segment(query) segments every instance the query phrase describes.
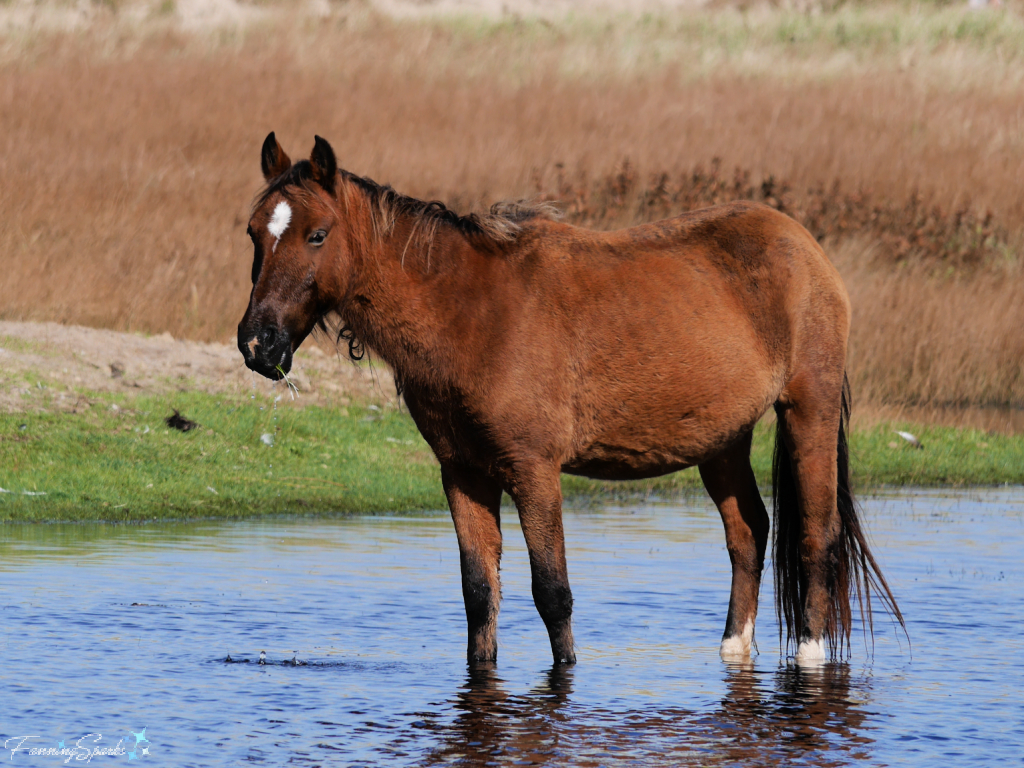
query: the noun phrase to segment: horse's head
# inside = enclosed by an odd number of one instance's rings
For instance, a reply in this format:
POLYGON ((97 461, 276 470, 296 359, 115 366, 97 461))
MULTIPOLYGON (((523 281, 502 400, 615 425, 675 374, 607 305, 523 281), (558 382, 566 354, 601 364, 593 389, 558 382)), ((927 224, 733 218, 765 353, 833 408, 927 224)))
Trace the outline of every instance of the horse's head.
POLYGON ((335 193, 338 173, 334 152, 326 141, 317 136, 310 160, 293 164, 271 132, 265 140, 262 151, 262 171, 269 185, 258 199, 249 222, 248 234, 253 243, 252 289, 247 310, 238 327, 238 346, 248 368, 276 381, 290 369, 293 353, 328 311, 334 308, 336 294, 329 270, 343 244, 339 232, 331 233, 339 223, 335 193))

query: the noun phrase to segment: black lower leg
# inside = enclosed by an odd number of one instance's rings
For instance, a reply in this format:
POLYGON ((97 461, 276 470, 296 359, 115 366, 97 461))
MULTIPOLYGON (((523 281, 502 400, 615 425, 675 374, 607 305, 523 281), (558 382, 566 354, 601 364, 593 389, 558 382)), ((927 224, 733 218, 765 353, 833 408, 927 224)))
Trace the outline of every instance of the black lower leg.
POLYGON ((541 569, 534 569, 533 580, 533 594, 536 606, 548 631, 555 664, 574 664, 576 660, 571 622, 573 599, 567 578, 555 576, 541 569))
POLYGON ((497 620, 500 602, 500 588, 493 583, 486 568, 474 559, 462 557, 462 582, 468 629, 467 658, 469 662, 491 662, 496 660, 497 652, 497 620))

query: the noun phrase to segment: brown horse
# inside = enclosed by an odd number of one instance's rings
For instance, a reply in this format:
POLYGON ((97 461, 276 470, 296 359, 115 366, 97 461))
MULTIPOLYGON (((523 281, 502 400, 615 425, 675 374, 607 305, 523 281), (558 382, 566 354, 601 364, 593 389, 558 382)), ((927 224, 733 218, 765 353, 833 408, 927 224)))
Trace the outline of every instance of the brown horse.
POLYGON ((262 170, 268 184, 255 203, 248 231, 255 247, 250 302, 237 331, 246 366, 274 380, 289 368, 294 350, 331 312, 340 317, 351 350, 364 343, 390 365, 414 421, 438 459, 459 543, 471 662, 496 659, 500 553, 499 502, 504 490, 516 503, 529 553, 534 601, 548 630, 555 663, 574 663, 571 606, 561 515, 561 472, 605 479, 648 478, 696 465, 723 519, 733 576, 721 655, 742 658, 750 653, 770 522, 749 463, 752 430, 773 405, 778 415, 774 486, 777 601, 799 664, 817 664, 849 645, 852 595, 875 589, 903 623, 894 599, 866 545, 850 492, 845 425, 848 413, 845 366, 850 307, 842 281, 814 238, 799 223, 764 205, 740 203, 699 210, 665 221, 616 232, 592 232, 555 221, 544 207, 497 205, 486 215, 459 216, 438 203, 424 203, 339 169, 331 146, 318 136, 310 159, 293 164, 271 132, 262 148, 262 170))

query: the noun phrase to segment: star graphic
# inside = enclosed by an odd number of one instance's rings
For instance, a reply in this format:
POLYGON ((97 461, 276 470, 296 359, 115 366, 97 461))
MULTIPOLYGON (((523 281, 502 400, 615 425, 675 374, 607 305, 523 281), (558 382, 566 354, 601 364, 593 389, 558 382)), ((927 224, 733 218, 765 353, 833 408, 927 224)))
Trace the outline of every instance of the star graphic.
POLYGON ((139 743, 144 741, 148 743, 148 740, 145 735, 146 731, 146 727, 139 733, 131 732, 135 739, 135 745, 137 746, 139 743))
POLYGON ((149 749, 148 747, 144 747, 142 750, 143 757, 144 756, 148 756, 149 754, 149 749))
POLYGON ((63 740, 58 743, 58 748, 63 749, 65 748, 65 745, 63 740))
POLYGON ((128 753, 128 756, 129 760, 133 760, 137 759, 137 755, 135 751, 133 751, 128 753))

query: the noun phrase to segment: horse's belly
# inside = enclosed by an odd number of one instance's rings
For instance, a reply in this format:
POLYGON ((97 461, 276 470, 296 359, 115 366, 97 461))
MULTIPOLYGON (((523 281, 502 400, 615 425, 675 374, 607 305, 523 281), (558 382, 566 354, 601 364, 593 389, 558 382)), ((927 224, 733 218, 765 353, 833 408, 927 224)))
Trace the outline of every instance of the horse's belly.
POLYGON ((705 424, 659 423, 653 420, 636 422, 629 424, 616 424, 614 420, 587 441, 585 446, 578 446, 574 456, 563 466, 566 472, 600 479, 621 480, 649 478, 680 470, 697 464, 720 449, 718 445, 729 440, 727 435, 709 434, 705 424))
POLYGON ((748 392, 733 399, 707 398, 703 407, 686 407, 663 401, 653 408, 651 403, 623 403, 614 411, 605 411, 602 418, 593 417, 577 424, 573 455, 563 463, 563 472, 601 479, 640 479, 658 476, 700 464, 718 454, 741 436, 749 432, 771 403, 772 394, 748 392))
POLYGON ((563 471, 569 474, 604 480, 634 480, 655 477, 673 472, 693 466, 693 461, 669 451, 656 450, 641 452, 622 450, 616 451, 603 446, 601 450, 590 451, 586 454, 575 458, 563 466, 563 471))

